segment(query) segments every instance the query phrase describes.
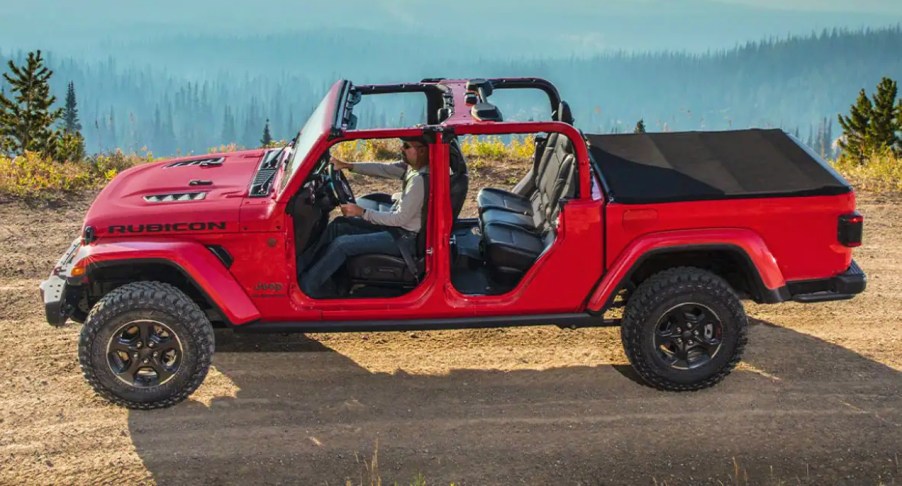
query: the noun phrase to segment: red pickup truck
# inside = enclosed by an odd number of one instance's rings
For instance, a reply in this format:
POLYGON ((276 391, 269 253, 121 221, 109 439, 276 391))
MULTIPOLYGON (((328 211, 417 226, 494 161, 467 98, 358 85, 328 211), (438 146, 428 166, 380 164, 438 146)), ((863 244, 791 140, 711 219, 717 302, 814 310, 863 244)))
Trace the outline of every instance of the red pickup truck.
POLYGON ((69 319, 83 323, 78 355, 87 380, 101 396, 126 407, 148 409, 177 404, 201 385, 214 351, 214 325, 240 332, 307 332, 435 329, 550 324, 569 327, 620 325, 625 352, 638 374, 652 386, 666 390, 696 390, 716 384, 736 366, 746 342, 747 319, 740 299, 762 303, 813 302, 850 298, 864 290, 866 277, 852 259, 852 248, 861 244, 862 223, 850 185, 799 141, 779 130, 592 135, 575 129, 569 107, 552 84, 537 78, 435 79, 400 85, 356 85, 342 79, 334 84, 294 140, 286 147, 178 158, 134 167, 118 175, 97 197, 86 216, 81 232, 40 287, 49 324, 62 325, 69 319), (344 141, 424 136, 430 153, 423 230, 418 233, 414 252, 397 256, 374 254, 351 257, 335 277, 341 297, 316 300, 300 291, 296 263, 301 252, 317 241, 337 204, 352 201, 376 209, 389 202, 383 194, 355 198, 345 176, 330 163, 330 148, 344 141), (473 197, 458 139, 465 136, 535 134, 534 165, 511 192, 488 186, 477 192, 478 218, 459 217, 465 199, 473 197), (415 127, 358 129, 355 108, 362 98, 388 93, 426 96, 426 123, 415 127), (537 88, 549 97, 550 121, 506 122, 491 97, 496 90, 537 88), (605 318, 606 311, 622 306, 622 318, 605 318))

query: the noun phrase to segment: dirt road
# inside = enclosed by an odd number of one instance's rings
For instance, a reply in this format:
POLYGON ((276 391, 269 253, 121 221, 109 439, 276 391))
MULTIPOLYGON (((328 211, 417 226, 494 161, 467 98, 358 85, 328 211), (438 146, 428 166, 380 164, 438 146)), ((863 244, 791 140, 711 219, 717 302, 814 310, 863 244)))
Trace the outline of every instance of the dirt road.
POLYGON ((0 204, 0 477, 0 484, 46 483, 234 483, 369 484, 368 466, 378 446, 378 475, 386 483, 408 484, 419 471, 430 484, 747 484, 894 484, 902 482, 902 274, 902 197, 863 195, 859 206, 866 217, 865 245, 855 256, 870 278, 867 292, 851 301, 812 305, 746 306, 753 322, 742 366, 714 389, 685 394, 663 393, 638 384, 622 352, 617 329, 561 330, 551 327, 487 330, 257 337, 218 332, 214 369, 190 400, 169 410, 133 412, 109 405, 94 395, 81 376, 76 356, 78 325, 55 330, 44 322, 36 286, 78 231, 88 201, 76 201, 64 207, 31 207, 18 203, 0 204))

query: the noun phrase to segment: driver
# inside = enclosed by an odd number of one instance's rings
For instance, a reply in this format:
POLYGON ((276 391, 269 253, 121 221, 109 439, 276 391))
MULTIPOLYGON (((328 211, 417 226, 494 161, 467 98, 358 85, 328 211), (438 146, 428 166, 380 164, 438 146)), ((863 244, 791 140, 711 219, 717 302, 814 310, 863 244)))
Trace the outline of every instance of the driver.
POLYGON ((402 161, 391 163, 359 162, 353 164, 332 156, 330 161, 337 170, 347 169, 353 172, 370 176, 403 180, 402 191, 392 196, 393 204, 390 211, 381 211, 362 207, 351 203, 339 205, 343 216, 331 221, 317 243, 304 252, 299 263, 300 268, 306 268, 310 263, 315 262, 301 277, 301 289, 312 298, 324 298, 338 296, 331 278, 350 256, 365 254, 382 254, 402 256, 399 245, 408 245, 409 253, 415 253, 415 237, 396 238, 395 235, 413 236, 424 228, 422 218, 425 190, 424 174, 428 173, 429 156, 427 141, 422 137, 402 138, 402 161))

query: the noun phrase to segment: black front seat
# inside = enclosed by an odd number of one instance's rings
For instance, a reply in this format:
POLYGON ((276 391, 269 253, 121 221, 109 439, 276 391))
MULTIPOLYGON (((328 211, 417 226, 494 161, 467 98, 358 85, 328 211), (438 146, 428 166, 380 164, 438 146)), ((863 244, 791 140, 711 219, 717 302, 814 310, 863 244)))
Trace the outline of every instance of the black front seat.
MULTIPOLYGON (((423 227, 417 236, 416 253, 413 257, 416 264, 418 276, 412 275, 403 257, 381 254, 372 254, 353 257, 346 263, 348 275, 352 282, 360 284, 395 285, 399 284, 404 287, 415 287, 425 271, 426 230, 429 194, 429 175, 424 173, 425 191, 422 221, 423 227)), ((455 137, 449 140, 450 190, 450 199, 452 211, 452 225, 456 223, 467 196, 469 182, 467 165, 458 141, 455 137)), ((375 193, 358 198, 358 205, 372 210, 390 211, 393 203, 391 196, 383 193, 375 193)))
MULTIPOLYGON (((373 285, 398 284, 404 287, 415 287, 426 270, 425 256, 426 252, 426 225, 429 208, 429 174, 423 174, 423 181, 426 185, 422 216, 423 228, 417 235, 416 254, 412 255, 416 264, 417 275, 412 275, 403 257, 379 254, 361 255, 350 258, 345 266, 352 283, 373 285)), ((452 225, 456 222, 465 201, 470 184, 466 161, 456 137, 448 141, 449 158, 448 162, 451 168, 451 207, 452 225)), ((362 207, 378 211, 391 211, 393 202, 390 195, 382 193, 375 193, 357 198, 357 204, 362 207)))
POLYGON ((412 274, 404 257, 384 254, 368 254, 351 257, 346 263, 347 274, 352 284, 386 285, 400 285, 404 287, 414 287, 425 271, 426 225, 428 210, 429 184, 429 174, 422 174, 425 186, 422 214, 423 226, 417 236, 415 252, 412 256, 416 267, 417 275, 412 274))

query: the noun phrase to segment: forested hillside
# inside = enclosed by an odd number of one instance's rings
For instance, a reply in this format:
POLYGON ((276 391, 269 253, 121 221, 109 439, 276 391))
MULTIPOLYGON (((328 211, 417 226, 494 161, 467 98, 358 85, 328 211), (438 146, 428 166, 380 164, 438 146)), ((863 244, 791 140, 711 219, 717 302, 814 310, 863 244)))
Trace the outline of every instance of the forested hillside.
MULTIPOLYGON (((836 138, 839 127, 831 127, 837 113, 846 112, 860 88, 872 88, 882 76, 902 79, 902 27, 877 30, 826 32, 810 36, 767 40, 723 51, 700 54, 669 52, 636 54, 615 53, 586 58, 500 60, 457 52, 439 66, 427 56, 397 55, 405 39, 373 42, 395 42, 396 49, 376 58, 377 49, 343 44, 340 39, 302 38, 284 36, 220 39, 218 43, 188 38, 180 40, 191 55, 204 56, 221 51, 223 59, 215 69, 187 72, 158 64, 142 66, 141 58, 111 59, 100 63, 48 55, 49 65, 56 71, 52 81, 55 95, 62 100, 69 82, 74 82, 88 152, 118 148, 131 152, 146 147, 157 155, 203 151, 232 141, 245 146, 257 146, 268 118, 274 138, 292 137, 332 81, 343 76, 360 83, 416 80, 424 76, 470 77, 515 76, 543 76, 555 82, 571 105, 579 127, 589 132, 629 131, 641 117, 649 130, 722 129, 756 126, 781 127, 813 142, 819 131, 830 130, 820 138, 836 138), (333 54, 349 48, 369 52, 364 63, 348 63, 349 55, 333 54), (281 57, 257 52, 285 52, 290 42, 294 55, 281 57)), ((360 113, 362 125, 416 123, 421 117, 419 103, 390 97, 360 113)), ((498 98, 507 119, 541 116, 548 111, 538 96, 498 98)), ((5 52, 0 54, 4 64, 9 56, 20 62, 22 54, 5 52)))

